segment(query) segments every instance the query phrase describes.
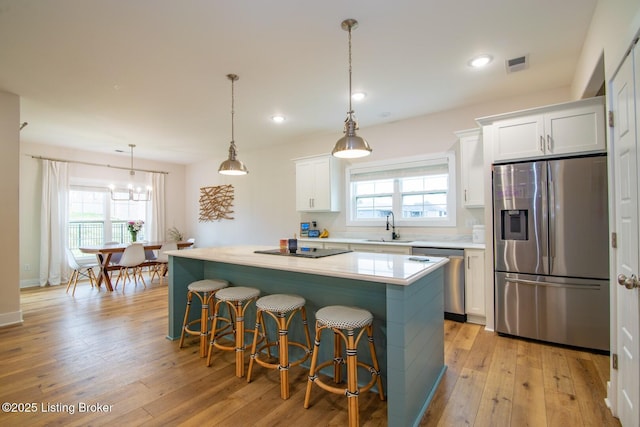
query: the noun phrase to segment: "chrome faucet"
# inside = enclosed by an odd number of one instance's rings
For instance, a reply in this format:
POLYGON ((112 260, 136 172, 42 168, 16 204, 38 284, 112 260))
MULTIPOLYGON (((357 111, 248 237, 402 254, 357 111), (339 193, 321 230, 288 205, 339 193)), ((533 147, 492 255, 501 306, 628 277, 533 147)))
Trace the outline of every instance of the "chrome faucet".
POLYGON ((396 233, 395 228, 395 218, 393 212, 390 212, 386 217, 386 230, 390 230, 389 216, 393 217, 392 218, 392 222, 391 227, 392 227, 392 231, 391 236, 392 234, 392 240, 395 240, 400 238, 400 237, 399 233, 396 233))

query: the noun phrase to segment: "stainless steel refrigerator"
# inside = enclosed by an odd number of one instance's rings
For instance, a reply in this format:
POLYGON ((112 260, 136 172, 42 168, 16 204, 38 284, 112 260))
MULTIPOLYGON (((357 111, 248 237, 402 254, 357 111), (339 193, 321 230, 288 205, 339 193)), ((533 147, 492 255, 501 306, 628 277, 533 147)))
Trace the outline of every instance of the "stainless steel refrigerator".
POLYGON ((605 351, 609 350, 609 306, 607 170, 606 155, 574 158, 494 165, 493 178, 495 270, 495 310, 496 332, 557 343, 605 351))

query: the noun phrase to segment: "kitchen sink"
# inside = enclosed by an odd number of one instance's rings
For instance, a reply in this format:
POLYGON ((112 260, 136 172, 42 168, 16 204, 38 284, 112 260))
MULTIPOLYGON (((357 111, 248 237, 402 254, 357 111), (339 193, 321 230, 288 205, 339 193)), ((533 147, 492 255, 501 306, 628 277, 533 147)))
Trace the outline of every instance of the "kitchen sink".
POLYGON ((388 243, 410 243, 414 241, 410 240, 394 240, 376 239, 367 239, 364 241, 369 242, 388 243))

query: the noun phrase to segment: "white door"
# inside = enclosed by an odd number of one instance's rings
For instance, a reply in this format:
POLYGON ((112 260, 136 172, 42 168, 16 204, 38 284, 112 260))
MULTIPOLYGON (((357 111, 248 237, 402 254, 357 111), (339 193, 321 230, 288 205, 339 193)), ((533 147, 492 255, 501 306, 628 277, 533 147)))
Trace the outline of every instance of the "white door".
MULTIPOLYGON (((639 172, 638 167, 638 115, 635 94, 639 91, 637 75, 640 63, 632 50, 612 81, 611 91, 615 122, 613 130, 613 157, 615 176, 615 216, 617 239, 616 262, 616 274, 622 282, 632 279, 640 274, 639 262, 638 193, 639 172)), ((640 368, 639 293, 638 288, 628 289, 624 286, 616 286, 616 325, 617 347, 612 349, 618 354, 617 392, 617 414, 623 426, 640 426, 640 368)))

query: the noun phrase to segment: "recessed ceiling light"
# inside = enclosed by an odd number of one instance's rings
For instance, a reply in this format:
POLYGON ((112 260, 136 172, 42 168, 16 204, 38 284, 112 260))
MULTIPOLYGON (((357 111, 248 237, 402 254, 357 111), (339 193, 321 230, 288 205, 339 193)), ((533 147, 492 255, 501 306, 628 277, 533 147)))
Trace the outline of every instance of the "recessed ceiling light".
POLYGON ((280 115, 275 115, 271 117, 271 120, 275 123, 281 123, 285 121, 286 119, 284 116, 280 115))
POLYGON ((480 68, 485 66, 492 62, 492 56, 487 54, 483 54, 475 57, 469 61, 468 65, 474 68, 480 68))
POLYGON ((352 99, 355 101, 360 101, 367 97, 366 93, 362 92, 354 92, 352 95, 352 99))

